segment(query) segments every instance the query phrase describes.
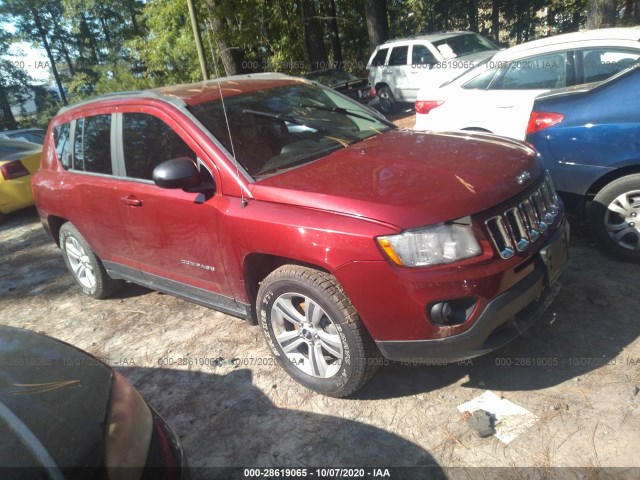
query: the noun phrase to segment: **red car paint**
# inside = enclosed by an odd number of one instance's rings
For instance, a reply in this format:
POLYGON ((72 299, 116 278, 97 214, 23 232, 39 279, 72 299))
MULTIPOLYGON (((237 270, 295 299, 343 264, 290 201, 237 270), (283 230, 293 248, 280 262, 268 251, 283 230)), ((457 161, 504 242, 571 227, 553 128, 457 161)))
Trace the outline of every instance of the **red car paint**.
POLYGON ((158 89, 151 95, 135 94, 107 97, 66 109, 53 120, 47 133, 42 164, 33 181, 38 210, 44 225, 56 241, 61 222, 73 222, 103 261, 121 265, 153 278, 163 278, 229 298, 249 312, 260 280, 282 263, 299 263, 332 273, 341 284, 374 341, 417 341, 453 337, 472 328, 489 303, 542 266, 538 252, 565 221, 561 203, 555 220, 536 243, 507 259, 500 258, 484 222, 502 213, 538 189, 544 173, 534 151, 523 143, 488 135, 465 133, 434 134, 392 130, 346 147, 306 164, 251 182, 180 102, 190 106, 219 98, 221 90, 225 99, 248 92, 288 85, 302 80, 281 79, 275 80, 251 79, 207 83, 158 89), (202 204, 193 203, 198 193, 158 188, 155 184, 65 171, 55 151, 52 129, 72 120, 96 114, 144 112, 160 118, 188 142, 189 146, 211 172, 217 189, 214 196, 202 204), (401 267, 392 262, 378 246, 374 238, 465 217, 472 217, 474 233, 483 251, 480 255, 450 264, 416 268, 401 267), (451 326, 437 326, 430 321, 426 308, 435 302, 466 297, 478 300, 465 322, 451 326), (530 178, 521 185, 516 179, 524 171, 530 178))

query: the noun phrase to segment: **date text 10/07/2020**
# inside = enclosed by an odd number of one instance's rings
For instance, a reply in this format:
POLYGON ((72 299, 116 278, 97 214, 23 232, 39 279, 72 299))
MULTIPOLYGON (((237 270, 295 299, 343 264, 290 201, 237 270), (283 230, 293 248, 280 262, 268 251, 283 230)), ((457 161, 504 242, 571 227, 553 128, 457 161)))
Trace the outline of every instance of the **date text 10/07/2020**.
POLYGON ((243 470, 243 478, 247 479, 254 478, 313 478, 324 479, 347 478, 351 479, 356 478, 393 478, 390 469, 386 468, 247 468, 243 470))

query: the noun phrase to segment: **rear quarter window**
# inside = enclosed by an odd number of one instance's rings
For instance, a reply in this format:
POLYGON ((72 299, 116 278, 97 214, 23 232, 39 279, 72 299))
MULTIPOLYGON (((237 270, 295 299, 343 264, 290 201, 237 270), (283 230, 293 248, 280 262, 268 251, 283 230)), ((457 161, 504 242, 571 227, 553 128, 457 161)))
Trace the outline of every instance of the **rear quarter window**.
POLYGON ((56 149, 56 152, 58 159, 65 170, 72 168, 71 143, 71 138, 70 136, 71 128, 71 123, 65 123, 54 128, 53 135, 54 133, 54 141, 56 149))

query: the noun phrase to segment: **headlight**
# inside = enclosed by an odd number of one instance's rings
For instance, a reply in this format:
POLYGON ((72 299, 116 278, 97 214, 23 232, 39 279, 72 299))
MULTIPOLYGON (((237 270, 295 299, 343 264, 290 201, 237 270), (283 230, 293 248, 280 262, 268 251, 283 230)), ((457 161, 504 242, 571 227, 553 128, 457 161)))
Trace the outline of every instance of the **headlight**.
POLYGON ((389 257, 398 265, 412 267, 429 266, 453 262, 478 255, 482 251, 472 231, 469 217, 453 223, 448 223, 418 230, 408 231, 395 235, 377 237, 377 242, 389 257))

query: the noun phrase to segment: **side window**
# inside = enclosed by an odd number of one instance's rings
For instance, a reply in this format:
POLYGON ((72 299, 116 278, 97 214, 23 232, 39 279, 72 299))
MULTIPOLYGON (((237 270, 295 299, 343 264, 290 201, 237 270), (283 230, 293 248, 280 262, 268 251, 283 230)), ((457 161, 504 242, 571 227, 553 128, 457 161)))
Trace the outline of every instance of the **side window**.
POLYGON ((531 89, 546 89, 561 88, 567 86, 566 71, 566 62, 567 64, 566 52, 558 52, 524 59, 511 61, 505 73, 500 81, 494 83, 490 89, 520 90, 531 89))
POLYGON ((491 82, 499 70, 498 68, 494 68, 490 69, 485 69, 484 72, 477 76, 473 79, 463 85, 462 88, 467 89, 479 89, 484 90, 488 88, 491 82))
POLYGON ((600 81, 604 80, 625 69, 631 66, 640 63, 640 53, 637 51, 604 47, 599 48, 589 49, 583 50, 583 58, 584 80, 585 83, 600 81))
POLYGON ((386 57, 388 52, 388 48, 382 48, 384 49, 379 49, 374 58, 372 61, 371 65, 372 67, 379 66, 384 66, 385 64, 386 57))
POLYGON ((110 148, 111 138, 111 114, 103 114, 80 119, 76 121, 76 125, 74 139, 74 158, 73 169, 76 170, 104 174, 113 174, 111 159, 111 152, 110 148))
POLYGON ((400 47, 394 47, 391 52, 388 65, 391 66, 399 66, 407 64, 408 50, 408 46, 402 46, 400 47))
POLYGON ((412 66, 421 65, 434 65, 438 62, 435 57, 427 47, 423 45, 413 45, 412 50, 412 66))
POLYGON ((56 148, 56 154, 64 169, 67 170, 72 167, 72 161, 70 149, 70 123, 65 123, 54 128, 54 140, 56 148))
POLYGON ((123 126, 122 137, 126 177, 148 180, 152 180, 152 174, 155 167, 166 160, 182 157, 187 157, 195 161, 197 157, 181 138, 165 123, 156 117, 147 114, 131 113, 124 113, 123 118, 123 126))

